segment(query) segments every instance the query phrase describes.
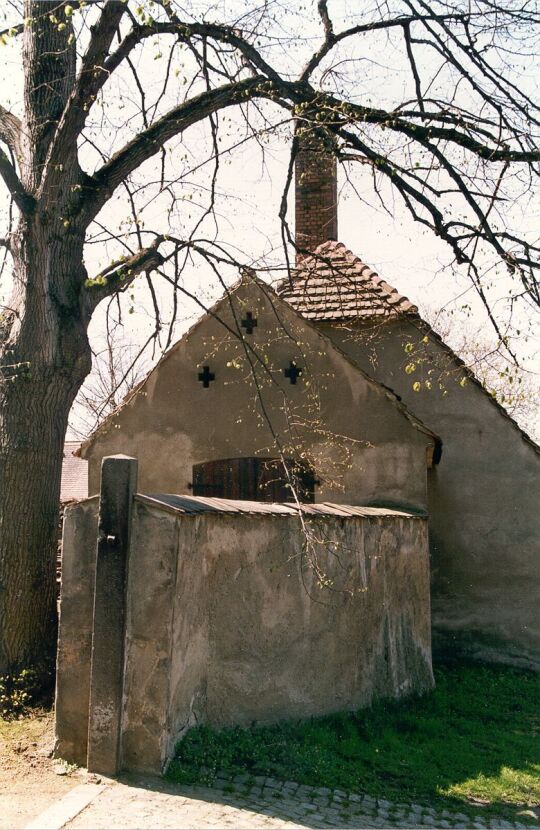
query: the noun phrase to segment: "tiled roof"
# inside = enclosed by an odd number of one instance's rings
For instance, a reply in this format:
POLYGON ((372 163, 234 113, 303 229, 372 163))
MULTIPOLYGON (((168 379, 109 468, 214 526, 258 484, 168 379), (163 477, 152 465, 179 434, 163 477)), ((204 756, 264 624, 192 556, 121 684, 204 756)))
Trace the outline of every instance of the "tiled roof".
POLYGON ((279 295, 309 320, 335 322, 362 319, 388 319, 404 314, 418 314, 418 309, 407 298, 399 293, 341 243, 334 241, 328 241, 319 246, 312 256, 306 258, 292 275, 292 280, 283 281, 278 289, 279 295))
POLYGON ((88 494, 88 462, 80 457, 76 457, 73 453, 79 448, 80 444, 77 442, 66 441, 64 445, 62 468, 61 489, 60 499, 61 503, 87 498, 88 494))

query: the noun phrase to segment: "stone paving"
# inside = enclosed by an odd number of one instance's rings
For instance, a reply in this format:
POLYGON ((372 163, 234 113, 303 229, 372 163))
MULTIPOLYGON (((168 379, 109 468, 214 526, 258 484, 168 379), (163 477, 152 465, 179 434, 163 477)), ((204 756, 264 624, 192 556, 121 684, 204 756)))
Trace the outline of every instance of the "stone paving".
POLYGON ((523 817, 525 823, 507 821, 476 813, 468 814, 434 809, 418 804, 401 804, 371 797, 322 788, 316 788, 265 778, 240 776, 232 781, 224 778, 216 780, 211 788, 169 784, 160 779, 138 779, 130 777, 108 787, 87 807, 64 827, 69 828, 121 828, 127 830, 138 828, 193 828, 246 828, 291 828, 390 828, 473 828, 480 830, 497 830, 539 827, 530 823, 535 816, 533 810, 523 817))

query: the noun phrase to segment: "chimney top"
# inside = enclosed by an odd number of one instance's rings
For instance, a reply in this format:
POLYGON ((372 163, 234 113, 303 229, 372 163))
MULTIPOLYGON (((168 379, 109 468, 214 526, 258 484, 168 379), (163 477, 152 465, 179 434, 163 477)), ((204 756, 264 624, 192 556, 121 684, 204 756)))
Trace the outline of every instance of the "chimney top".
MULTIPOLYGON (((329 240, 337 240, 337 160, 330 143, 330 137, 303 125, 301 130, 297 129, 298 148, 295 163, 295 239, 297 247, 312 252, 321 244, 329 240)), ((298 251, 296 256, 297 262, 305 258, 306 254, 298 251)))

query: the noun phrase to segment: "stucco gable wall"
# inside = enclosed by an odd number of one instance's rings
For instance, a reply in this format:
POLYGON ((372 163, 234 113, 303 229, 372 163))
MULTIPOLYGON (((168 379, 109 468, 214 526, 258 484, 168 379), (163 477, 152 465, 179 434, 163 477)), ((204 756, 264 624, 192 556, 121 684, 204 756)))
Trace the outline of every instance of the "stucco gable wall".
POLYGON ((440 465, 428 472, 428 503, 432 552, 434 644, 441 649, 460 650, 484 659, 495 659, 540 667, 540 618, 538 614, 540 579, 540 456, 476 383, 468 381, 461 385, 465 372, 433 335, 423 344, 424 334, 408 322, 381 327, 379 331, 342 329, 325 326, 323 330, 367 371, 394 389, 409 407, 442 438, 444 450, 440 465), (414 361, 416 370, 408 375, 404 367, 414 361), (423 383, 420 392, 412 391, 415 379, 423 383), (404 351, 407 343, 415 344, 412 352, 404 351), (433 383, 431 391, 425 388, 427 378, 433 383))
POLYGON ((139 458, 140 487, 148 492, 187 492, 194 463, 228 457, 277 454, 274 432, 287 455, 301 447, 322 481, 316 498, 351 503, 382 503, 416 507, 425 507, 426 451, 434 439, 413 425, 383 388, 365 378, 362 373, 284 303, 261 289, 257 283, 242 283, 233 296, 234 315, 227 300, 216 311, 233 330, 249 309, 259 321, 248 341, 248 351, 218 320, 208 316, 178 343, 133 397, 95 438, 85 453, 89 460, 90 492, 97 492, 101 457, 121 451, 139 458), (304 370, 296 386, 290 384, 282 372, 292 359, 304 370), (208 365, 217 378, 205 389, 196 377, 203 365, 208 365), (260 398, 249 366, 251 360, 259 388, 260 398))

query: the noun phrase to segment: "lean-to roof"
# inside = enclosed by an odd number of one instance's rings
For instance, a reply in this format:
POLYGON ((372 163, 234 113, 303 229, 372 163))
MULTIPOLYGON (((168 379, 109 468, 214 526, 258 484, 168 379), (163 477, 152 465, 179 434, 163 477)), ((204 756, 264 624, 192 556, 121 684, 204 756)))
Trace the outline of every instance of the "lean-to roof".
POLYGON ((137 500, 150 506, 155 506, 188 515, 204 513, 245 514, 258 515, 281 515, 294 516, 300 514, 312 516, 337 517, 347 518, 356 517, 377 519, 387 517, 409 519, 425 518, 428 514, 424 511, 407 511, 384 507, 355 506, 325 502, 315 504, 275 503, 170 494, 137 494, 137 500))

